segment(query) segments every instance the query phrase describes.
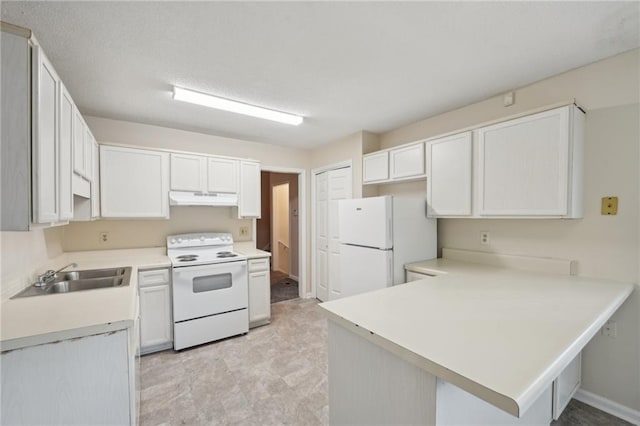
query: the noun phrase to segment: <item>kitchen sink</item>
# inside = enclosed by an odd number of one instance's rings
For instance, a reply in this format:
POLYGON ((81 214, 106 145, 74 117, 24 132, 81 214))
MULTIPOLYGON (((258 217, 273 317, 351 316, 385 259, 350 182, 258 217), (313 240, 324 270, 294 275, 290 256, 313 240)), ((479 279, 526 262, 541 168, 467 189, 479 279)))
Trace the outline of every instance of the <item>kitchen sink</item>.
POLYGON ((61 293, 68 293, 73 292, 107 288, 128 286, 130 281, 131 271, 132 267, 123 267, 121 268, 116 268, 93 270, 73 271, 57 274, 52 282, 48 283, 44 286, 40 287, 33 285, 16 294, 12 298, 18 298, 61 293))
POLYGON ((111 268, 109 269, 91 270, 77 271, 73 271, 61 273, 57 274, 54 282, 58 282, 74 280, 80 280, 102 278, 107 278, 121 276, 125 274, 127 269, 131 268, 111 268))

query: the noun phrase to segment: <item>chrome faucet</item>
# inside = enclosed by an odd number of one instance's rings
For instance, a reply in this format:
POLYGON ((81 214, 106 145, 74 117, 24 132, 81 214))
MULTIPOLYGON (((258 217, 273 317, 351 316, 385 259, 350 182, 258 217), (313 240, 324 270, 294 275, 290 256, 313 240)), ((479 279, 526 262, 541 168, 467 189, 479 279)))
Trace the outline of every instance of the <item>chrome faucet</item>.
POLYGON ((67 265, 57 270, 58 271, 49 270, 38 276, 38 280, 34 284, 34 286, 39 287, 43 287, 55 279, 56 274, 60 272, 69 267, 73 267, 73 268, 77 267, 77 263, 71 263, 67 265))

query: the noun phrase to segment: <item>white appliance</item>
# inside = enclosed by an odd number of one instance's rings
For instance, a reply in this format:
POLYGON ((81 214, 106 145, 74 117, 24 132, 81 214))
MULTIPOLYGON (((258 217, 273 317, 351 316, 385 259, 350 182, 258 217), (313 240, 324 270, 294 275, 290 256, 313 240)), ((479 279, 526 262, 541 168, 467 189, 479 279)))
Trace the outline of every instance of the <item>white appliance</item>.
POLYGON ((233 240, 231 234, 223 233, 199 233, 167 236, 167 254, 172 264, 173 311, 174 331, 174 349, 178 350, 248 332, 248 281, 246 256, 233 252, 233 240))
POLYGON ((437 257, 437 221, 426 217, 426 200, 422 198, 406 198, 386 196, 368 198, 339 200, 340 253, 340 273, 342 296, 348 296, 395 285, 405 283, 404 264, 437 257))

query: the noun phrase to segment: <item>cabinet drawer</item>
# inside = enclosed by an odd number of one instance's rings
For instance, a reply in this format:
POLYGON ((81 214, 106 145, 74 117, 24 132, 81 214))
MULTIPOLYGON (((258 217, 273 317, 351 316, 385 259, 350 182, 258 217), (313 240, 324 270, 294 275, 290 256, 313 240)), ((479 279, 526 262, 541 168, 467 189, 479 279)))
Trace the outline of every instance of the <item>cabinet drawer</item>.
POLYGON ((267 257, 263 258, 253 259, 249 259, 248 264, 248 271, 251 272, 261 271, 265 270, 269 270, 269 259, 270 258, 267 257))
POLYGON ((169 282, 169 269, 159 269, 155 270, 148 270, 139 272, 139 287, 155 286, 153 285, 168 284, 169 282))

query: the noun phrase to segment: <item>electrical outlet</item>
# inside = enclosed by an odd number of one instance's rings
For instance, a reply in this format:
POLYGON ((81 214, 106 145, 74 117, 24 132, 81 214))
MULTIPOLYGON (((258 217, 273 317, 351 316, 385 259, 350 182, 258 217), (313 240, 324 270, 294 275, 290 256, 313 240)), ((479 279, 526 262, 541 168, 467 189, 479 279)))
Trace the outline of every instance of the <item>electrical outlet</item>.
POLYGON ((249 232, 249 227, 245 226, 241 226, 243 227, 240 227, 240 236, 248 236, 249 232))
POLYGON ((488 245, 490 240, 490 233, 487 231, 481 231, 480 236, 480 243, 483 245, 488 245))
POLYGON ((605 336, 611 337, 612 338, 616 338, 617 336, 617 331, 616 322, 614 321, 609 321, 603 326, 602 330, 602 334, 605 336))
POLYGON ((99 235, 99 242, 105 244, 103 243, 107 243, 109 239, 109 233, 107 232, 100 232, 99 235))

